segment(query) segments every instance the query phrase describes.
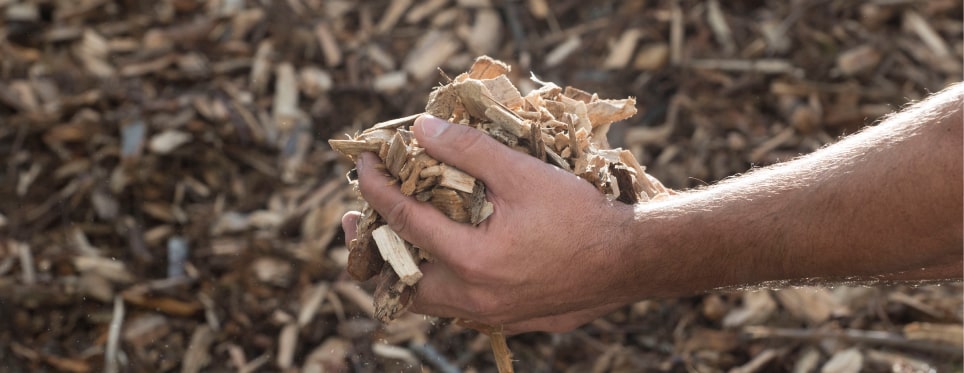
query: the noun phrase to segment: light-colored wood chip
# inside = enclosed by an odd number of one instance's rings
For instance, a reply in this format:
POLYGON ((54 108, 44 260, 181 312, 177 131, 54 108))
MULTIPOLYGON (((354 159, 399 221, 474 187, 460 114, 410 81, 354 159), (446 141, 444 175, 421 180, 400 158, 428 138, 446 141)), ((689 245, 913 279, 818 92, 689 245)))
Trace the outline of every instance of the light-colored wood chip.
POLYGON ((904 326, 903 333, 908 340, 928 340, 940 342, 960 347, 964 347, 964 327, 960 324, 942 324, 919 322, 914 322, 904 326))
POLYGON ((851 348, 835 353, 821 368, 819 373, 856 373, 861 372, 864 366, 864 361, 863 354, 856 348, 851 348))
POLYGON ((284 369, 288 369, 292 367, 297 343, 299 328, 298 324, 294 323, 287 323, 282 329, 278 338, 278 350, 277 363, 279 368, 284 369))
POLYGON ((389 227, 386 225, 376 229, 372 232, 372 236, 375 241, 381 255, 384 260, 391 265, 401 282, 411 286, 415 284, 422 276, 422 274, 414 260, 407 244, 389 227))
POLYGON ((383 14, 376 27, 376 31, 381 34, 388 32, 396 25, 402 16, 412 4, 414 0, 391 0, 387 9, 383 14))
POLYGON ((560 64, 573 53, 577 51, 582 45, 582 41, 580 37, 576 36, 571 36, 551 50, 546 56, 544 60, 546 67, 551 68, 559 65, 560 64))
POLYGON ((603 68, 610 69, 623 69, 628 65, 633 56, 633 52, 636 48, 637 42, 643 35, 642 29, 632 28, 624 31, 610 49, 609 53, 603 63, 603 68))
POLYGON ((421 81, 436 73, 438 67, 443 65, 447 59, 453 56, 462 46, 455 37, 449 32, 436 30, 432 30, 422 37, 417 43, 415 48, 409 52, 403 64, 404 70, 411 74, 415 79, 421 81))
POLYGON ((322 49, 326 64, 329 67, 335 67, 342 63, 342 52, 328 22, 322 21, 315 26, 315 35, 322 49))
POLYGON ((865 45, 845 51, 839 55, 836 62, 838 67, 844 74, 853 75, 876 68, 881 59, 881 53, 874 47, 870 45, 865 45))
POLYGON ((202 371, 211 361, 210 349, 216 337, 214 332, 207 324, 202 324, 195 329, 189 341, 183 361, 181 371, 183 373, 197 373, 202 371))
POLYGON ((472 193, 475 186, 475 178, 456 168, 451 166, 446 166, 441 169, 439 185, 467 193, 472 193))
POLYGON ((500 14, 495 9, 489 8, 483 8, 476 11, 475 20, 468 32, 465 36, 468 49, 474 54, 479 55, 494 53, 497 49, 502 38, 502 31, 503 27, 500 14))

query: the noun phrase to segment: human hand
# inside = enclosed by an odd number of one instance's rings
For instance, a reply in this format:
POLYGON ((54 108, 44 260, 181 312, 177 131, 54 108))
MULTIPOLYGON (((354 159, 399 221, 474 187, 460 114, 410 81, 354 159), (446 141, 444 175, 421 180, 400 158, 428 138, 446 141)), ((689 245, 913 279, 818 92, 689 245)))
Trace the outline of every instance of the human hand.
MULTIPOLYGON (((431 205, 402 194, 379 169, 380 160, 372 154, 362 154, 358 160, 359 187, 364 197, 400 236, 432 254, 437 261, 422 265, 423 276, 412 305, 413 312, 445 317, 455 317, 495 325, 505 325, 507 333, 537 330, 563 331, 571 329, 631 301, 622 284, 633 270, 633 266, 621 257, 621 250, 630 247, 623 235, 633 221, 633 206, 609 201, 588 182, 530 156, 512 150, 478 131, 465 126, 451 125, 434 117, 422 116, 413 128, 418 142, 433 157, 475 176, 486 184, 488 200, 494 205, 494 214, 476 227, 451 221, 431 205)), ((354 214, 347 214, 343 222, 348 240, 354 235, 354 214)))
MULTIPOLYGON (((539 317, 501 325, 502 334, 510 335, 533 331, 556 332, 567 332, 618 309, 624 304, 617 302, 551 316, 539 317)), ((350 211, 342 217, 342 227, 345 233, 345 241, 346 245, 356 237, 356 226, 361 213, 354 211, 350 211)), ((475 327, 476 322, 470 320, 461 325, 485 332, 486 330, 475 327)))

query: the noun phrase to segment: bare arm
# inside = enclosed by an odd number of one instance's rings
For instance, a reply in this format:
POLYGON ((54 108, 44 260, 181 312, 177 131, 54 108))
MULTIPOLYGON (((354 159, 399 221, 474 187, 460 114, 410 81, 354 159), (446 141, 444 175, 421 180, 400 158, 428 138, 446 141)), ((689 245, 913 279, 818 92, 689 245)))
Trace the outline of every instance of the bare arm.
POLYGON ((962 111, 964 87, 959 84, 834 145, 804 157, 754 172, 665 202, 637 205, 635 238, 653 237, 647 241, 665 243, 643 249, 639 244, 627 246, 649 260, 641 261, 664 269, 636 273, 639 279, 676 273, 685 275, 678 280, 664 283, 681 285, 677 288, 646 289, 648 294, 672 295, 724 286, 751 285, 766 281, 813 279, 897 279, 960 278, 962 273, 962 111), (693 275, 691 268, 701 268, 702 275, 693 275))
MULTIPOLYGON (((957 85, 834 145, 797 160, 769 167, 660 202, 630 206, 608 202, 590 185, 572 175, 502 146, 479 132, 463 126, 452 126, 433 118, 421 118, 414 133, 431 156, 469 172, 486 183, 496 212, 477 228, 451 222, 431 207, 401 194, 378 169, 375 155, 365 154, 359 166, 360 191, 403 238, 433 252, 438 262, 423 266, 424 276, 414 302, 414 311, 433 315, 472 319, 491 324, 506 324, 510 332, 571 329, 621 305, 645 298, 685 295, 722 287, 800 280, 961 278, 962 267, 962 105, 964 85, 957 85)), ((354 214, 343 220, 347 231, 351 234, 354 214)))

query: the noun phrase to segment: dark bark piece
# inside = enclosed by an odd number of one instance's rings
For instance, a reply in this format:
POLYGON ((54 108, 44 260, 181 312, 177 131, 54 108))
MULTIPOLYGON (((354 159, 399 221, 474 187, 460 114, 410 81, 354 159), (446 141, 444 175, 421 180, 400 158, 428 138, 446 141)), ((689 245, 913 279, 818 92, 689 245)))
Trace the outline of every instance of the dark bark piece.
POLYGON ((356 236, 349 244, 349 255, 347 267, 347 271, 355 281, 366 281, 381 272, 384 262, 372 237, 371 232, 376 228, 378 216, 371 207, 366 207, 358 221, 356 236))
POLYGON ((391 267, 386 265, 378 276, 378 279, 374 293, 375 318, 384 323, 389 323, 407 309, 415 292, 415 288, 406 285, 402 283, 391 267))

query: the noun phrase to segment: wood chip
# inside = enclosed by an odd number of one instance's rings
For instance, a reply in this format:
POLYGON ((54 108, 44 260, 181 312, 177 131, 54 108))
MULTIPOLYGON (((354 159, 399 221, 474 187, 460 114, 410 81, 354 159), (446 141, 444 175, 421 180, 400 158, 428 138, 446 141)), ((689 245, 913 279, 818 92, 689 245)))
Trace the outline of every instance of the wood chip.
POLYGON ((547 68, 551 68, 560 64, 573 53, 577 51, 581 47, 582 43, 581 39, 577 36, 572 36, 554 48, 546 56, 544 62, 547 68))
POLYGON ((300 113, 298 107, 298 87, 294 67, 288 63, 283 63, 278 65, 276 70, 275 91, 274 99, 272 107, 273 111, 274 125, 281 131, 290 131, 300 117, 300 113))
POLYGON ((857 348, 852 348, 835 353, 820 369, 820 373, 857 373, 863 370, 863 356, 857 348))
POLYGON ((623 69, 628 65, 632 57, 638 41, 643 35, 642 30, 634 28, 624 31, 623 33, 611 48, 608 55, 603 63, 603 68, 610 69, 623 69))
POLYGON ((964 327, 960 324, 939 324, 918 322, 914 322, 907 325, 903 328, 903 332, 907 339, 912 340, 928 340, 942 342, 959 347, 964 347, 964 327))
POLYGON ((403 63, 403 68, 417 80, 421 81, 435 73, 437 68, 460 49, 461 45, 451 33, 433 30, 421 37, 413 50, 409 52, 403 63))
POLYGON ((375 91, 387 93, 395 92, 403 88, 408 82, 407 74, 403 71, 394 71, 396 72, 391 72, 380 75, 373 81, 373 87, 375 91))
POLYGON ((124 322, 125 312, 124 302, 121 297, 115 297, 112 318, 108 330, 107 344, 105 348, 105 362, 104 371, 108 373, 114 373, 119 372, 118 352, 120 339, 121 329, 124 322))
POLYGON ((292 367, 298 336, 299 328, 297 324, 293 323, 287 323, 282 329, 278 338, 278 352, 277 363, 279 368, 284 369, 289 369, 292 367))
POLYGON ((837 67, 845 74, 850 75, 854 75, 864 71, 871 70, 877 66, 881 58, 880 52, 872 46, 868 45, 865 45, 846 51, 840 54, 837 59, 837 67))
POLYGON ((949 49, 940 36, 920 14, 912 10, 908 10, 903 14, 904 27, 915 32, 920 39, 931 49, 933 53, 939 57, 944 57, 950 54, 949 49))
POLYGON ((387 10, 382 14, 382 18, 380 19, 376 29, 378 33, 385 33, 392 29, 406 11, 412 4, 413 0, 391 0, 387 10))
POLYGON ((476 11, 474 22, 468 32, 466 44, 469 50, 476 55, 482 55, 494 53, 498 47, 501 39, 501 31, 503 27, 500 14, 494 9, 488 8, 483 8, 476 11))
POLYGON ((316 315, 321 306, 324 299, 329 294, 330 284, 327 282, 323 282, 313 287, 301 307, 298 314, 297 321, 298 327, 303 327, 309 324, 316 315))
POLYGON ((95 273, 102 277, 118 283, 130 283, 135 277, 131 274, 124 263, 120 261, 105 258, 81 256, 73 258, 73 263, 79 272, 88 272, 95 273))
POLYGON ((754 291, 744 295, 744 303, 742 307, 733 310, 724 317, 723 321, 723 325, 727 327, 735 327, 762 323, 776 311, 777 305, 770 295, 768 291, 754 291))
POLYGON ((375 241, 381 255, 386 262, 391 265, 400 278, 400 281, 410 286, 415 284, 422 276, 422 274, 414 260, 405 242, 393 231, 386 225, 372 231, 372 236, 375 241))
POLYGON ((177 148, 191 141, 193 137, 190 133, 174 130, 167 130, 152 137, 148 144, 148 148, 154 153, 161 154, 168 154, 177 148))
POLYGON ((339 65, 342 61, 342 53, 338 43, 337 43, 328 23, 323 21, 318 23, 315 27, 315 35, 322 49, 325 60, 327 66, 332 67, 339 65))
POLYGON ((668 45, 664 43, 655 43, 651 44, 646 44, 639 48, 639 52, 637 53, 633 63, 634 68, 642 70, 656 70, 664 67, 669 59, 670 49, 668 45))
POLYGON ((211 362, 211 356, 209 350, 211 345, 215 339, 215 334, 208 325, 200 325, 194 330, 187 347, 187 351, 182 364, 181 373, 195 373, 200 372, 211 362))
MULTIPOLYGON (((360 2, 347 0, 215 1, 0 0, 0 164, 0 247, 0 314, 8 320, 0 332, 11 348, 1 351, 4 371, 104 371, 110 352, 118 369, 177 371, 184 368, 192 336, 205 324, 214 334, 203 371, 278 371, 281 329, 299 325, 288 371, 419 370, 394 354, 408 349, 433 371, 497 370, 487 335, 463 337, 461 325, 402 312, 416 290, 389 274, 373 241, 342 244, 341 214, 366 207, 345 180, 352 162, 317 140, 332 138, 366 143, 350 152, 389 150, 397 132, 408 131, 421 111, 487 132, 511 148, 567 171, 581 170, 609 200, 669 198, 672 192, 660 186, 696 187, 822 148, 898 109, 962 79, 961 1, 770 2, 680 1, 621 2, 449 0, 360 2), (510 112, 502 125, 467 113, 450 81, 479 80, 493 100, 481 99, 482 114, 496 103, 510 112), (609 126, 592 118, 592 102, 636 96, 637 115, 609 126), (108 350, 115 297, 126 307, 118 344, 108 350), (606 60, 623 60, 617 49, 632 55, 622 68, 605 69, 606 60), (529 78, 530 73, 587 89, 577 90, 529 78), (514 66, 474 56, 488 49, 514 66), (346 271, 353 280, 377 278, 364 286, 343 282, 346 271), (608 140, 627 151, 600 153, 608 140), (376 318, 397 319, 383 327, 376 318)), ((955 371, 961 358, 961 345, 941 340, 943 332, 961 324, 961 283, 936 285, 836 287, 827 291, 834 300, 802 288, 769 293, 778 306, 762 322, 767 338, 752 327, 729 330, 722 321, 755 301, 740 291, 710 292, 688 300, 653 300, 621 309, 559 338, 510 340, 518 369, 529 371, 722 371, 747 366, 769 350, 779 352, 758 371, 816 371, 838 352, 857 346, 864 358, 862 371, 955 371), (726 342, 735 333, 743 343, 726 342)), ((453 188, 439 185, 444 166, 404 134, 397 188, 464 224, 481 224, 495 211, 482 181, 453 188)), ((365 233, 386 223, 372 210, 365 233)), ((410 248, 417 263, 432 260, 425 250, 410 248)))
POLYGON ((338 337, 329 337, 320 345, 313 350, 306 359, 301 371, 304 373, 340 372, 349 370, 348 358, 352 350, 352 346, 351 341, 338 337))

